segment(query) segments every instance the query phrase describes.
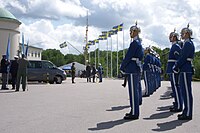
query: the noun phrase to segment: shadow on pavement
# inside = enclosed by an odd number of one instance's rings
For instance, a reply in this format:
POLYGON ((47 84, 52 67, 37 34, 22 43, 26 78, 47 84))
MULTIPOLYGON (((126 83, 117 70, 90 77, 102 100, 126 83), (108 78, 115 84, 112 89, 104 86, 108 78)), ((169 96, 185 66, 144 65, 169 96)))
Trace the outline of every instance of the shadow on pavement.
POLYGON ((162 131, 166 131, 174 129, 179 126, 180 126, 184 123, 189 122, 188 120, 174 120, 172 121, 171 121, 163 123, 157 123, 158 128, 154 129, 151 130, 155 131, 160 132, 162 131))
POLYGON ((168 110, 169 112, 169 108, 173 106, 172 105, 168 105, 168 106, 157 107, 157 111, 164 111, 168 110))
POLYGON ((162 112, 154 114, 153 114, 148 118, 142 118, 146 120, 159 119, 166 118, 174 114, 174 113, 167 111, 166 112, 162 112))
POLYGON ((115 126, 120 125, 126 122, 132 122, 127 120, 121 119, 118 120, 111 121, 105 122, 97 123, 97 126, 94 128, 89 128, 87 129, 93 131, 100 130, 109 129, 114 127, 115 126))
POLYGON ((123 106, 111 107, 112 108, 105 111, 117 111, 122 110, 126 108, 127 108, 131 107, 127 105, 128 106, 123 106))

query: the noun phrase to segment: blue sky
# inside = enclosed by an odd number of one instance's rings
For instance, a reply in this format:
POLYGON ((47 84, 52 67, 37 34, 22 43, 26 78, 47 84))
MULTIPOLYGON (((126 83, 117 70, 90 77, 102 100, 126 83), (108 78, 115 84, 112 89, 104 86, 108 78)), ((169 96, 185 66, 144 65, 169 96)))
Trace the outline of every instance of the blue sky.
MULTIPOLYGON (((29 40, 30 44, 44 49, 53 48, 60 49, 59 44, 65 41, 68 41, 82 52, 85 44, 84 40, 85 36, 86 22, 87 10, 89 14, 89 28, 88 39, 91 40, 98 38, 102 31, 109 30, 114 26, 124 22, 124 43, 126 48, 128 47, 130 42, 129 31, 130 26, 134 25, 135 21, 137 21, 141 31, 140 37, 142 38, 144 47, 151 45, 160 47, 162 49, 168 47, 171 45, 168 40, 168 35, 176 28, 179 34, 180 30, 185 27, 190 23, 190 27, 193 31, 194 42, 197 50, 200 50, 200 7, 200 0, 170 0, 166 1, 156 0, 87 0, 5 0, 0 0, 0 7, 4 8, 11 12, 21 22, 20 31, 25 34, 25 40, 29 40)), ((76 50, 69 46, 61 50, 63 54, 73 53, 78 54, 76 50)), ((122 49, 123 39, 123 32, 119 32, 118 36, 119 42, 119 49, 122 49)), ((113 50, 116 50, 116 35, 112 36, 113 50)), ((100 49, 106 49, 106 41, 100 41, 100 49)), ((95 46, 92 46, 89 51, 94 50, 95 46)), ((109 43, 109 50, 111 47, 109 43)), ((110 39, 108 41, 110 44, 110 39)))

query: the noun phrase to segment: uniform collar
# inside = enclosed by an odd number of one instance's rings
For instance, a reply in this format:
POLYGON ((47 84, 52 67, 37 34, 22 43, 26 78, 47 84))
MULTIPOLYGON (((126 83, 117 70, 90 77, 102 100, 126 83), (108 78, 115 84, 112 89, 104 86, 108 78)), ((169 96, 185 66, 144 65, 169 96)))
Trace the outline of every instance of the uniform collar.
POLYGON ((189 42, 190 41, 189 37, 188 39, 186 39, 185 38, 184 43, 186 42, 189 42))
POLYGON ((175 42, 172 42, 172 45, 177 43, 177 41, 173 41, 175 42))
POLYGON ((140 37, 136 36, 133 38, 133 41, 138 39, 140 37))

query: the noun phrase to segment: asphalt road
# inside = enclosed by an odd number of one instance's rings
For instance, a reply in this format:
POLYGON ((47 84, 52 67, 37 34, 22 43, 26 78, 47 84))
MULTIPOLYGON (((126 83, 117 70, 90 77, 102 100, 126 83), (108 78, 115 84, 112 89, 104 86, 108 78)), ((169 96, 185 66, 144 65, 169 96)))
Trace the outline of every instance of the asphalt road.
MULTIPOLYGON (((22 90, 15 92, 12 90, 0 90, 0 133, 144 133, 159 132, 182 133, 200 133, 200 116, 199 112, 200 108, 200 82, 193 82, 193 93, 194 103, 193 120, 189 121, 183 121, 177 120, 177 113, 172 113, 167 109, 172 105, 173 99, 169 96, 170 90, 170 85, 168 81, 163 81, 161 86, 152 96, 143 98, 143 103, 140 108, 140 119, 132 121, 122 120, 125 113, 129 112, 129 101, 127 88, 124 88, 120 85, 124 82, 121 80, 104 79, 102 83, 86 83, 86 79, 76 79, 76 84, 71 84, 71 79, 68 78, 63 84, 44 84, 28 83, 28 91, 23 92, 22 90)), ((142 85, 144 89, 143 81, 142 85)))

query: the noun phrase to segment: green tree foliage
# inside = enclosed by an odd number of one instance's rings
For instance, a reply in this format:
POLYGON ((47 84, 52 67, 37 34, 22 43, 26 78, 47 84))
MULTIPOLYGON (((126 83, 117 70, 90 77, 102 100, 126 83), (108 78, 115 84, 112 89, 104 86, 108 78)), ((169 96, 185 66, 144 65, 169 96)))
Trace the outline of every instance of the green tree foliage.
POLYGON ((59 51, 61 50, 51 49, 46 49, 48 50, 44 50, 42 53, 42 60, 48 60, 55 64, 56 66, 60 66, 66 63, 65 62, 64 55, 59 51))
POLYGON ((199 80, 200 78, 200 51, 195 53, 195 57, 193 63, 195 69, 195 73, 194 76, 195 80, 199 80))

